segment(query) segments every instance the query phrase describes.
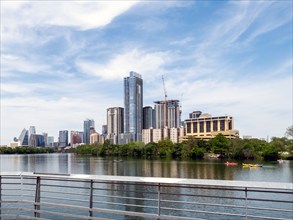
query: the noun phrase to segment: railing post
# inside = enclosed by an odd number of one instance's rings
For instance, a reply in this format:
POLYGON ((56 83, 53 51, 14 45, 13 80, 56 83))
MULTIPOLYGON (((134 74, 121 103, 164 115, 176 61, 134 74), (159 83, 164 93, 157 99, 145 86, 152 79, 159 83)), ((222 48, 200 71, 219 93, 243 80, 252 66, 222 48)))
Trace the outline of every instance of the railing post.
POLYGON ((1 220, 1 214, 2 214, 1 212, 2 208, 1 210, 2 206, 2 177, 0 174, 0 220, 1 220))
POLYGON ((93 213, 91 209, 93 208, 93 180, 91 180, 90 183, 90 190, 89 205, 89 217, 92 217, 93 213))
POLYGON ((160 207, 161 195, 160 191, 161 189, 160 182, 158 185, 158 218, 160 215, 160 207))
POLYGON ((37 177, 36 182, 35 198, 34 212, 34 216, 35 218, 39 218, 40 217, 40 213, 37 211, 40 210, 40 204, 36 204, 39 203, 40 203, 40 187, 41 183, 40 182, 41 178, 39 177, 37 177))
POLYGON ((247 187, 245 187, 245 217, 247 220, 247 216, 248 212, 247 214, 248 210, 247 205, 248 207, 247 200, 247 187))

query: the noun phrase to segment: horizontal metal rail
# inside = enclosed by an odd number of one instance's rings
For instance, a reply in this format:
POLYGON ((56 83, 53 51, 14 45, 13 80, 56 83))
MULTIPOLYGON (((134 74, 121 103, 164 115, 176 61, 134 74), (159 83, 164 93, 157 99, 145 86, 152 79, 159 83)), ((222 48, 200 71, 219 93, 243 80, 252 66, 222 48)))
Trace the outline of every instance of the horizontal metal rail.
POLYGON ((293 219, 293 183, 235 181, 192 179, 168 178, 112 176, 102 175, 70 174, 19 172, 0 172, 0 219, 12 219, 16 218, 27 219, 141 219, 180 219, 184 220, 207 219, 289 219, 293 219))

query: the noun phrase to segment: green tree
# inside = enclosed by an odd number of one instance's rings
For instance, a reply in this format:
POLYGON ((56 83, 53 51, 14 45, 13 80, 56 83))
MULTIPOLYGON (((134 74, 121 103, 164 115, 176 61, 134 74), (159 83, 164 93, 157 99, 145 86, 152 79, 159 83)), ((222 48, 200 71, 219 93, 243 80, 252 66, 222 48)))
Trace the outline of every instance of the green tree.
POLYGON ((160 157, 168 157, 172 156, 173 148, 174 146, 171 140, 169 139, 165 139, 158 142, 158 153, 160 157))
POLYGON ((154 157, 158 155, 158 144, 153 142, 149 142, 151 143, 146 144, 143 149, 143 154, 148 157, 154 157))
POLYGON ((291 126, 287 128, 285 135, 287 137, 290 139, 293 139, 293 125, 291 125, 291 126))
POLYGON ((183 143, 175 143, 174 146, 172 154, 173 159, 174 158, 180 158, 182 157, 183 143))
POLYGON ((223 134, 219 133, 220 134, 217 134, 215 138, 209 140, 209 143, 213 152, 213 153, 220 154, 222 156, 227 156, 227 155, 229 148, 229 141, 223 134))
POLYGON ((268 147, 267 145, 263 151, 262 155, 264 159, 265 160, 270 161, 274 161, 278 159, 279 159, 279 152, 278 154, 279 149, 274 146, 275 145, 269 144, 268 147))

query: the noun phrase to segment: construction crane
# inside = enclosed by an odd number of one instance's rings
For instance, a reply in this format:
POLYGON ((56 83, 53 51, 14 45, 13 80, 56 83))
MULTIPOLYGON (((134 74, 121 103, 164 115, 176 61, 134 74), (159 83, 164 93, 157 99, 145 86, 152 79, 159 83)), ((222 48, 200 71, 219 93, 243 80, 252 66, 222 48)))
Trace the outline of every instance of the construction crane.
POLYGON ((168 127, 167 126, 167 94, 164 78, 163 74, 162 77, 162 78, 164 90, 164 128, 168 127))

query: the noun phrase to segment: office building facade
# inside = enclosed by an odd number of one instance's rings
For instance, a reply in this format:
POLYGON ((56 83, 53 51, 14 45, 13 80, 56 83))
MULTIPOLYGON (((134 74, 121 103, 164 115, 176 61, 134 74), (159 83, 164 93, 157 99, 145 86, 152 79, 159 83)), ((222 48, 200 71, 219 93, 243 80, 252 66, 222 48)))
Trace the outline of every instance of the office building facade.
POLYGON ((124 133, 124 109, 121 107, 113 107, 107 109, 107 139, 109 139, 111 144, 118 144, 118 138, 119 134, 124 133))
POLYGON ((145 129, 154 128, 155 126, 155 110, 150 106, 145 106, 147 107, 143 107, 143 129, 145 129))
POLYGON ((164 128, 165 126, 169 128, 180 128, 181 126, 181 112, 180 107, 179 100, 168 100, 164 101, 158 101, 154 102, 155 104, 155 119, 156 124, 155 128, 158 129, 164 128))
POLYGON ((70 140, 71 146, 74 146, 78 144, 82 143, 83 136, 83 132, 82 134, 78 131, 71 131, 70 134, 70 140))
POLYGON ((90 144, 90 137, 91 129, 94 129, 95 127, 95 123, 93 119, 86 119, 84 122, 84 129, 83 133, 84 131, 83 137, 84 135, 83 139, 83 143, 88 144, 90 144))
POLYGON ((184 135, 181 140, 187 140, 190 136, 201 139, 205 139, 207 140, 213 138, 218 134, 220 133, 224 135, 226 137, 230 139, 239 138, 239 131, 234 129, 234 120, 232 116, 213 116, 209 114, 203 114, 199 111, 195 111, 195 112, 189 114, 189 119, 184 120, 185 137, 184 135))
POLYGON ((45 147, 45 145, 44 136, 39 134, 31 134, 30 137, 30 142, 32 147, 45 147))
POLYGON ((162 140, 167 139, 171 140, 174 143, 179 143, 180 141, 180 136, 183 136, 184 134, 184 129, 183 127, 179 128, 169 128, 165 127, 167 128, 153 129, 154 128, 147 129, 143 129, 142 134, 142 142, 144 142, 146 144, 152 142, 157 143, 162 140))
POLYGON ((141 138, 143 119, 143 81, 141 75, 132 71, 131 73, 130 71, 130 76, 124 78, 124 106, 125 104, 124 113, 125 117, 124 118, 124 130, 125 136, 126 136, 130 137, 128 141, 141 141, 142 137, 141 138))
POLYGON ((28 130, 24 128, 21 133, 18 140, 21 147, 22 146, 28 146, 29 144, 29 132, 28 130))
POLYGON ((59 131, 59 139, 58 137, 59 141, 58 141, 59 143, 59 147, 64 147, 68 146, 68 131, 66 130, 61 130, 63 131, 59 131))

